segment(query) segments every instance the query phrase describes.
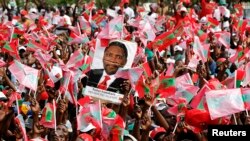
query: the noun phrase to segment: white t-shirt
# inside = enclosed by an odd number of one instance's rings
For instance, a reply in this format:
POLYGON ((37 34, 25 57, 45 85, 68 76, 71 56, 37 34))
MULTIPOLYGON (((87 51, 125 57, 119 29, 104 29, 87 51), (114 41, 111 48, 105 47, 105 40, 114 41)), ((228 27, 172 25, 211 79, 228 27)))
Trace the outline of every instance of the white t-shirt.
MULTIPOLYGON (((221 15, 226 17, 229 18, 230 16, 230 10, 223 6, 221 6, 217 8, 214 10, 213 18, 214 17, 219 21, 221 21, 221 17, 222 19, 221 15), (223 9, 225 10, 222 10, 223 9), (222 12, 223 11, 225 12, 222 12)), ((229 22, 227 21, 225 22, 223 22, 223 26, 224 28, 228 28, 229 26, 229 22)), ((217 29, 217 31, 220 29, 221 25, 220 25, 214 29, 217 29)))
POLYGON ((129 7, 128 6, 125 10, 124 8, 125 15, 126 13, 129 17, 129 19, 136 17, 135 16, 133 9, 129 7))

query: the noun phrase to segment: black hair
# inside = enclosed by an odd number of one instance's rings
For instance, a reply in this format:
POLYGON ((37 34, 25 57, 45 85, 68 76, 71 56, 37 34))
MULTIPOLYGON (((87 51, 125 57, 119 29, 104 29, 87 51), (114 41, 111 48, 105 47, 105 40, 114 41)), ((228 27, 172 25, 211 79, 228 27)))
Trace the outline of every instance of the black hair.
POLYGON ((128 57, 128 52, 126 47, 123 43, 116 41, 112 42, 111 42, 107 48, 106 46, 104 53, 109 47, 113 46, 117 46, 120 47, 123 51, 126 58, 128 57))

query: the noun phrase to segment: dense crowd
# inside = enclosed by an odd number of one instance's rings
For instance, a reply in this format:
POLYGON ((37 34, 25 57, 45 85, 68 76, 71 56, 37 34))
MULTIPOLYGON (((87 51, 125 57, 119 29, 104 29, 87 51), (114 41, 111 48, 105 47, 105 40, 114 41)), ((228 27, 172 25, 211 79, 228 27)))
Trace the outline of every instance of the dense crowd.
POLYGON ((134 8, 129 0, 114 1, 108 8, 97 8, 94 1, 76 3, 72 6, 68 5, 49 7, 45 5, 17 7, 14 0, 7 1, 3 0, 1 4, 0 15, 0 138, 5 141, 20 140, 41 141, 45 140, 54 141, 119 141, 207 141, 207 130, 209 125, 250 125, 250 118, 247 112, 250 108, 250 71, 250 49, 250 19, 245 9, 247 4, 240 0, 201 0, 194 3, 189 0, 172 0, 166 1, 160 0, 155 3, 137 3, 134 8), (123 60, 124 57, 128 58, 130 54, 119 41, 136 43, 136 51, 131 68, 121 74, 128 79, 118 85, 114 92, 124 95, 118 104, 110 100, 89 96, 85 91, 89 80, 95 81, 94 72, 92 72, 93 61, 99 54, 94 52, 101 46, 105 48, 104 67, 108 74, 113 74, 120 67, 125 65, 128 60, 123 60), (105 59, 114 55, 120 60, 111 65, 105 59), (117 45, 124 55, 115 54, 113 47, 117 45))

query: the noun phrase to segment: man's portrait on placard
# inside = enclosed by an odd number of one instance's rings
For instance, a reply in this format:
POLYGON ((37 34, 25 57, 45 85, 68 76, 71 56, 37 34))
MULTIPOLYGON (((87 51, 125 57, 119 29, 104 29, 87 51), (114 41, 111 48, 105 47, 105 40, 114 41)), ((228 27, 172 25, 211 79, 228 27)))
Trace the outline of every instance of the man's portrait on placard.
POLYGON ((91 70, 87 73, 88 78, 87 82, 87 86, 94 87, 103 90, 113 92, 120 94, 124 94, 125 92, 124 83, 128 83, 129 79, 120 78, 116 78, 115 75, 118 70, 123 69, 127 69, 131 68, 136 52, 137 48, 137 44, 132 42, 121 40, 113 40, 115 41, 110 41, 107 47, 101 47, 100 41, 97 41, 97 44, 94 57, 93 62, 91 66, 91 70))

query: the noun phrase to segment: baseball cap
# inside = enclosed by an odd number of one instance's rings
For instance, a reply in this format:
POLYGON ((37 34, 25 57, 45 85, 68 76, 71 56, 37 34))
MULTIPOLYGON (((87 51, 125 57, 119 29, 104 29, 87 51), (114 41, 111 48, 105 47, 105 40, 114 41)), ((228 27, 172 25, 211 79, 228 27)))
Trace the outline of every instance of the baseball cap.
POLYGON ((180 11, 187 12, 187 11, 186 7, 182 6, 184 7, 181 7, 180 11))
POLYGON ((20 13, 20 14, 24 16, 28 14, 29 13, 25 10, 21 10, 20 13))
POLYGON ((178 45, 174 46, 174 51, 183 51, 183 48, 178 45))
POLYGON ((0 101, 4 101, 8 100, 4 93, 2 92, 0 92, 0 101))
POLYGON ((154 139, 155 138, 157 134, 162 133, 166 133, 166 130, 162 127, 155 127, 157 128, 153 128, 155 129, 151 131, 149 135, 151 139, 154 139))

